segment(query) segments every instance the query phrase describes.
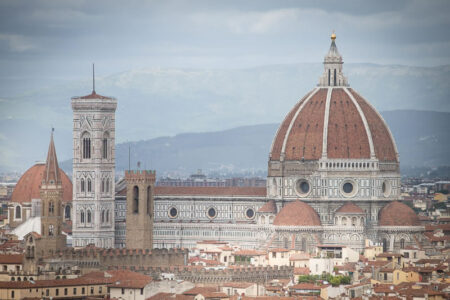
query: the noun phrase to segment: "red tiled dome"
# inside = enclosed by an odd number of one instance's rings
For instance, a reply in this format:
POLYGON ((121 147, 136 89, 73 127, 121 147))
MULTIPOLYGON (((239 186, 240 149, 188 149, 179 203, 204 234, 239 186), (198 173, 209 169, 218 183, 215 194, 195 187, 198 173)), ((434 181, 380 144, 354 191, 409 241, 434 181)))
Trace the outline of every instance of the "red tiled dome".
POLYGON ((388 204, 381 209, 379 213, 379 226, 419 226, 420 222, 418 217, 412 209, 408 206, 404 204, 397 201, 395 201, 388 204))
POLYGON ((358 206, 351 202, 347 202, 347 203, 341 206, 336 212, 337 213, 346 214, 344 213, 359 214, 364 214, 364 211, 358 206))
POLYGON ((300 201, 294 201, 296 202, 291 202, 284 206, 276 216, 273 223, 274 225, 285 226, 321 226, 320 218, 316 211, 312 207, 305 203, 300 201))
MULTIPOLYGON (((22 203, 31 202, 31 199, 40 199, 40 186, 42 182, 44 174, 45 168, 45 163, 37 163, 25 172, 21 177, 17 183, 13 191, 11 198, 11 202, 22 203)), ((63 190, 63 202, 72 202, 72 184, 68 176, 60 169, 61 178, 63 190)))
POLYGON ((319 160, 325 151, 328 159, 370 159, 372 154, 381 161, 397 162, 397 152, 394 140, 385 122, 375 109, 362 97, 352 89, 347 87, 334 87, 331 91, 329 99, 329 109, 327 109, 327 100, 328 88, 318 88, 310 92, 297 103, 287 115, 278 130, 273 142, 269 160, 278 161, 283 155, 285 160, 319 160), (326 125, 327 130, 323 132, 326 125))

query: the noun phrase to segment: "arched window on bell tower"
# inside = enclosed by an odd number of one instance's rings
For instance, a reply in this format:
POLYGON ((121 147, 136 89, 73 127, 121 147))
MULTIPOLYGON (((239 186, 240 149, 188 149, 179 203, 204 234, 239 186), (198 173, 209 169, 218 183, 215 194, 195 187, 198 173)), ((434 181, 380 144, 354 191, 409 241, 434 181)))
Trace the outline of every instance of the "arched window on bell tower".
POLYGON ((132 197, 133 205, 133 213, 139 213, 139 188, 136 186, 134 186, 133 191, 133 199, 132 197))
POLYGON ((54 213, 54 205, 53 201, 50 201, 49 204, 49 215, 53 215, 54 213))
POLYGON ((90 159, 91 157, 91 138, 89 133, 85 132, 82 136, 82 158, 85 159, 90 159))
POLYGON ((147 188, 147 214, 151 216, 152 216, 152 213, 151 208, 152 210, 151 203, 151 188, 149 185, 147 188))
POLYGON ((109 155, 108 156, 109 148, 109 133, 107 132, 105 132, 103 136, 102 145, 102 157, 103 159, 107 159, 109 155))

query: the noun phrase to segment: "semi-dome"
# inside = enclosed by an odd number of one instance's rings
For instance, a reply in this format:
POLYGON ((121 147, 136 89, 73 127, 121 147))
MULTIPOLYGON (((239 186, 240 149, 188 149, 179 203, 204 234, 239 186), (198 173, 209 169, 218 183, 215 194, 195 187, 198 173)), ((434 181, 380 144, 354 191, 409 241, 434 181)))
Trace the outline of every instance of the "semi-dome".
POLYGON ((418 217, 413 210, 408 206, 404 204, 397 201, 393 201, 382 208, 379 213, 379 218, 378 222, 379 226, 419 226, 420 222, 418 217))
POLYGON ((291 202, 284 206, 276 216, 273 223, 274 225, 283 226, 321 226, 320 218, 316 211, 309 205, 301 201, 295 201, 291 202))
MULTIPOLYGON (((13 191, 11 198, 11 202, 20 203, 31 202, 32 199, 40 199, 40 186, 43 180, 46 167, 45 163, 37 163, 27 170, 21 177, 17 183, 13 191)), ((72 201, 72 184, 69 178, 63 171, 64 170, 59 169, 61 176, 62 185, 63 189, 63 202, 68 202, 72 201)))
POLYGON ((276 214, 277 212, 277 207, 275 201, 272 199, 271 199, 263 205, 258 211, 260 213, 269 213, 276 214))
POLYGON ((324 60, 324 73, 320 78, 318 87, 306 94, 289 112, 280 126, 273 141, 270 153, 270 161, 287 161, 330 159, 377 159, 381 162, 398 162, 398 152, 392 135, 384 120, 372 105, 354 90, 348 87, 347 79, 342 72, 342 58, 337 49, 335 42, 336 37, 332 35, 332 43, 329 51, 324 60))
POLYGON ((347 202, 347 203, 341 206, 336 212, 336 213, 341 214, 364 214, 364 212, 360 207, 355 204, 351 202, 347 202))

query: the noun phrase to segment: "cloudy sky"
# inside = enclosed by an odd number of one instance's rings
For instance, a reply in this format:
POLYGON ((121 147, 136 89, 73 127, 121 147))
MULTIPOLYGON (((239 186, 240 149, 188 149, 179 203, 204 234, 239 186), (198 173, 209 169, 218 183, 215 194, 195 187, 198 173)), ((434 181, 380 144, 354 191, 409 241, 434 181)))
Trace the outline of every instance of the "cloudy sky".
POLYGON ((391 1, 300 1, 230 0, 180 1, 52 0, 0 0, 0 168, 26 168, 45 153, 47 144, 41 137, 48 134, 50 127, 56 127, 57 148, 62 159, 71 159, 71 125, 70 97, 90 93, 91 64, 95 62, 99 93, 116 96, 120 99, 117 115, 117 142, 144 139, 184 132, 220 130, 242 125, 279 122, 296 100, 315 84, 320 73, 319 65, 328 49, 332 30, 337 33, 337 43, 346 63, 365 63, 414 66, 448 66, 432 71, 428 77, 427 70, 395 70, 398 80, 389 80, 392 68, 377 70, 378 81, 390 86, 391 97, 373 92, 372 81, 364 77, 347 73, 352 83, 357 81, 378 109, 415 109, 448 110, 448 76, 450 61, 450 1, 391 1), (247 68, 274 65, 284 67, 301 63, 316 63, 313 69, 289 69, 281 75, 264 73, 263 69, 246 73, 247 68), (278 107, 268 109, 276 98, 278 107))
POLYGON ((317 62, 317 48, 325 51, 324 46, 332 30, 336 31, 342 52, 348 58, 345 62, 370 62, 380 64, 397 64, 426 66, 450 64, 449 24, 450 1, 222 1, 81 1, 57 1, 43 0, 32 1, 2 0, 0 4, 0 96, 14 95, 25 89, 56 84, 62 81, 89 77, 90 64, 95 61, 98 74, 110 74, 137 68, 156 67, 236 68, 272 64, 300 62, 317 62))

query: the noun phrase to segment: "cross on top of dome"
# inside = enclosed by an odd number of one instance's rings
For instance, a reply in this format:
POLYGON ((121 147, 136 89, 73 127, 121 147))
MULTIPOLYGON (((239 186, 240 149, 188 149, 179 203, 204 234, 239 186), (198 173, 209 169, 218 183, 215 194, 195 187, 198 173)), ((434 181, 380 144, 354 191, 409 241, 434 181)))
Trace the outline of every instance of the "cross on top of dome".
POLYGON ((343 60, 341 55, 338 50, 335 42, 336 38, 336 34, 334 32, 331 36, 331 43, 330 48, 327 54, 324 59, 324 71, 323 75, 319 78, 319 86, 348 86, 347 78, 343 75, 342 70, 343 60))

